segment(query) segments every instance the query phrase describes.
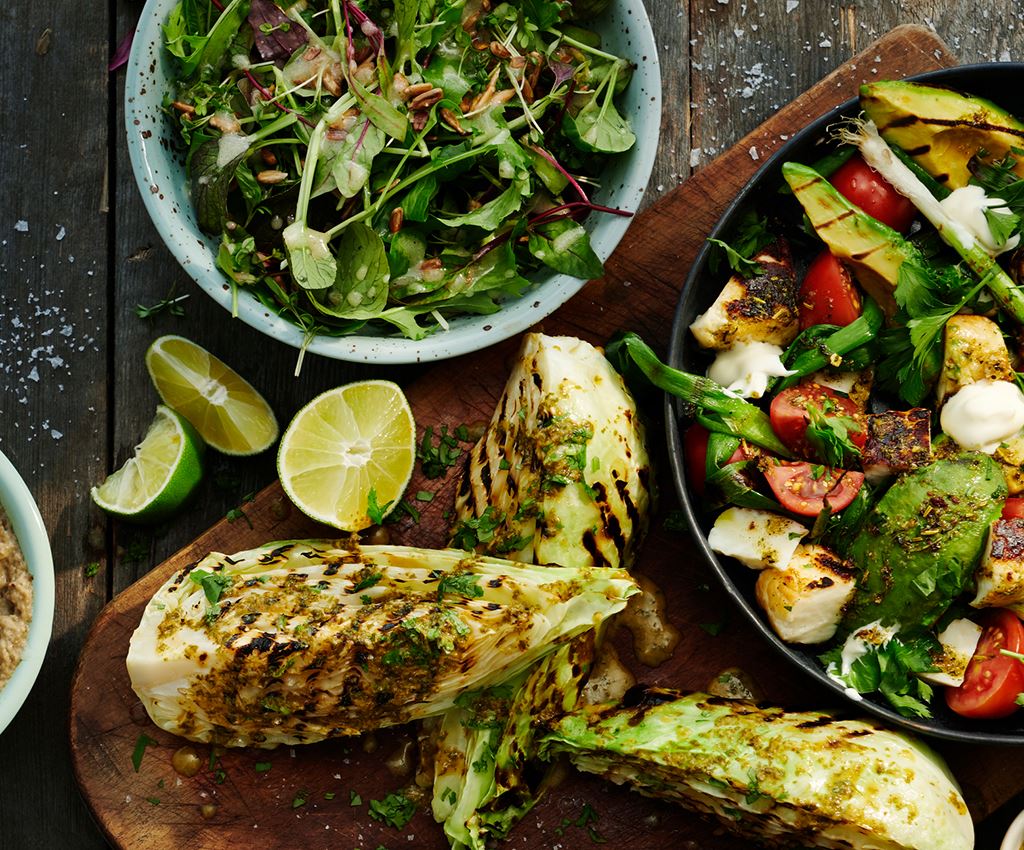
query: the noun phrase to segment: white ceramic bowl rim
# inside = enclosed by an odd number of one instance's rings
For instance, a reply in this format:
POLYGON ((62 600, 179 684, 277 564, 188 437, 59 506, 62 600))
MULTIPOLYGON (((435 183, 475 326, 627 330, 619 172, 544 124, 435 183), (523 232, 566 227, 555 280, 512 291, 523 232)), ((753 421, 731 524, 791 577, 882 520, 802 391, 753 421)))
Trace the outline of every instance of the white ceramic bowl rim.
MULTIPOLYGON (((158 232, 180 264, 204 290, 227 310, 232 308, 232 292, 215 263, 216 241, 203 236, 197 227, 180 166, 175 167, 168 123, 159 109, 170 72, 170 61, 162 46, 161 22, 177 0, 147 0, 134 39, 126 75, 125 119, 131 164, 145 204, 158 232)), ((418 341, 388 336, 358 335, 343 337, 315 336, 306 350, 332 358, 359 362, 406 363, 436 360, 475 351, 517 334, 544 318, 573 296, 586 282, 566 275, 553 273, 519 299, 508 302, 494 315, 455 317, 447 331, 437 331, 418 341)), ((609 193, 606 188, 596 194, 595 201, 636 211, 646 188, 656 154, 661 120, 661 85, 658 51, 642 0, 614 0, 601 27, 609 50, 632 58, 638 67, 623 99, 623 111, 629 116, 638 139, 635 147, 605 170, 620 186, 609 193)), ((256 297, 240 289, 237 315, 247 324, 298 349, 304 344, 301 329, 267 309, 256 297)), ((596 255, 606 261, 630 224, 630 218, 594 213, 586 221, 596 255)))
POLYGON ((44 659, 51 636, 55 597, 54 569, 47 531, 32 495, 17 470, 4 455, 0 452, 0 503, 7 513, 33 579, 32 621, 22 657, 12 676, 0 691, 0 733, 4 730, 17 713, 32 689, 44 659))

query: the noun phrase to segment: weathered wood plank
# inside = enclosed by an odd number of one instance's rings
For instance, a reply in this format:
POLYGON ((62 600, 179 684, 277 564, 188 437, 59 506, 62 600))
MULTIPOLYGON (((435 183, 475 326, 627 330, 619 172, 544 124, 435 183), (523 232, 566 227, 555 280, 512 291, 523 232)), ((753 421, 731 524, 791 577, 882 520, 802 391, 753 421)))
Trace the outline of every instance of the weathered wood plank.
POLYGON ((103 579, 87 579, 82 568, 88 561, 103 560, 104 534, 89 535, 97 520, 88 507, 87 488, 107 465, 107 227, 103 190, 107 162, 106 127, 106 66, 109 44, 105 5, 84 16, 75 4, 35 5, 16 1, 0 9, 0 53, 4 58, 4 92, 0 120, 0 172, 3 176, 0 263, 0 448, 22 473, 35 497, 50 533, 56 571, 57 607, 49 655, 29 699, 0 739, 0 845, 13 848, 57 847, 79 834, 78 847, 101 847, 74 783, 66 750, 68 687, 77 649, 106 596, 103 579))

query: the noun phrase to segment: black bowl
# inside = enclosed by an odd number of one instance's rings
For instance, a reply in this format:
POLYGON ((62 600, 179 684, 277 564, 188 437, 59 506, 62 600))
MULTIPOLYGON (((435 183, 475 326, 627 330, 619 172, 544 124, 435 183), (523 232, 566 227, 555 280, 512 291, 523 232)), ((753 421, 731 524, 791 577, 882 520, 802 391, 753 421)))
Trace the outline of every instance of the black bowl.
MULTIPOLYGON (((767 641, 795 665, 844 700, 887 721, 929 736, 985 744, 1024 745, 1024 712, 1000 721, 969 720, 948 711, 937 687, 932 707, 933 719, 905 718, 874 694, 855 701, 842 685, 828 677, 816 656, 817 652, 781 642, 769 625, 755 599, 753 572, 729 559, 719 560, 706 541, 713 519, 688 487, 679 421, 683 413, 676 399, 666 400, 666 430, 674 482, 693 538, 728 594, 767 641)), ((781 164, 791 160, 811 164, 825 153, 826 126, 860 111, 855 97, 801 130, 768 159, 735 198, 708 237, 721 238, 729 232, 739 214, 759 202, 777 217, 780 210, 791 210, 794 226, 801 218, 799 203, 794 199, 776 194, 782 184, 781 164)), ((709 247, 706 243, 689 272, 674 318, 668 361, 673 367, 702 374, 709 360, 707 353, 698 348, 687 327, 720 293, 727 271, 713 276, 708 267, 709 247)), ((1024 86, 1017 88, 1014 83, 1024 83, 1024 62, 962 66, 919 75, 909 79, 935 83, 990 99, 1014 114, 1024 115, 1024 86)), ((794 256, 798 265, 811 259, 808 251, 803 257, 794 245, 794 256)))

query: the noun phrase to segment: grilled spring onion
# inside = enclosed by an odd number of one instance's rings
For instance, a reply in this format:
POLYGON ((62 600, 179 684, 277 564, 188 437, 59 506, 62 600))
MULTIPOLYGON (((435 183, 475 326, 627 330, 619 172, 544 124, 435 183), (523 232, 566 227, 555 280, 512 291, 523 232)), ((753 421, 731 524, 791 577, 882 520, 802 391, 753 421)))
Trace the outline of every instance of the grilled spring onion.
POLYGON ((618 345, 627 352, 649 381, 662 390, 693 405, 706 415, 702 421, 709 429, 738 436, 783 458, 788 458, 793 455, 779 440, 772 430, 768 415, 754 405, 736 396, 708 378, 680 371, 661 362, 650 347, 636 333, 627 333, 620 338, 618 345))
POLYGON ((618 374, 597 348, 579 339, 531 333, 525 337, 519 356, 486 432, 471 452, 456 502, 456 522, 453 545, 477 544, 479 550, 527 563, 627 568, 647 528, 653 485, 643 431, 632 397, 618 374), (467 532, 480 527, 481 520, 487 523, 486 538, 467 532))
POLYGON ((159 727, 192 740, 232 746, 272 747, 356 734, 441 713, 452 707, 461 692, 488 686, 518 674, 562 643, 594 627, 621 608, 637 589, 624 571, 527 566, 451 550, 437 551, 391 546, 359 547, 341 541, 293 541, 272 544, 229 557, 216 552, 169 578, 150 602, 131 640, 127 661, 132 686, 159 727))
POLYGON ((952 218, 917 175, 891 150, 872 121, 855 119, 842 125, 838 133, 841 142, 857 146, 864 160, 893 186, 901 194, 908 198, 936 229, 943 241, 955 250, 984 284, 1001 307, 1019 324, 1024 324, 1024 293, 993 257, 979 245, 976 239, 952 218))
POLYGON ((866 721, 837 719, 819 712, 792 712, 698 694, 684 696, 670 691, 651 689, 626 695, 628 704, 590 707, 564 716, 541 742, 541 753, 550 759, 566 753, 578 769, 594 773, 646 795, 671 800, 693 810, 718 817, 727 828, 772 847, 870 848, 874 850, 971 850, 974 845, 973 825, 960 792, 941 759, 919 742, 866 721))

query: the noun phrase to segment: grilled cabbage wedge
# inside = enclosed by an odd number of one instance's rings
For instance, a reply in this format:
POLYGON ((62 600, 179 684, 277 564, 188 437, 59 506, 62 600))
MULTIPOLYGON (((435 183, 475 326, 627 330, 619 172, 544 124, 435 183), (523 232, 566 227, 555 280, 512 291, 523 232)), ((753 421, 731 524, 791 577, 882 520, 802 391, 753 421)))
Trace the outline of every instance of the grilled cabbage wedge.
POLYGON ((839 719, 820 712, 792 712, 698 694, 682 695, 669 691, 651 689, 626 695, 635 698, 627 705, 594 706, 564 716, 540 742, 542 755, 552 759, 565 753, 579 770, 600 775, 648 796, 670 799, 692 810, 715 816, 730 830, 758 839, 764 846, 786 848, 802 846, 872 850, 971 850, 974 845, 973 825, 961 793, 941 759, 921 743, 865 720, 839 719))
POLYGON ((444 824, 445 833, 454 849, 484 850, 491 838, 505 839, 511 829, 539 800, 543 782, 537 787, 528 783, 523 772, 528 761, 536 757, 534 738, 537 728, 576 708, 582 682, 587 678, 594 658, 594 632, 589 632, 556 649, 522 675, 497 686, 460 695, 456 708, 424 722, 434 764, 434 778, 432 808, 435 820, 444 824))
MULTIPOLYGON (((578 339, 529 334, 488 428, 470 455, 460 489, 453 540, 459 542, 462 529, 495 526, 493 534, 477 541, 478 552, 501 554, 525 563, 628 568, 647 529, 652 502, 648 456, 636 406, 623 381, 598 349, 578 339)), ((455 849, 466 847, 481 850, 489 837, 502 837, 539 800, 545 781, 528 783, 524 775, 527 762, 536 762, 536 725, 576 709, 594 657, 594 636, 590 632, 560 647, 533 666, 526 680, 509 692, 504 726, 480 725, 468 703, 430 723, 430 748, 436 753, 433 810, 455 849), (479 752, 494 753, 490 761, 479 759, 479 752)), ((485 711, 493 709, 493 688, 481 703, 485 711)))
POLYGON ((396 546, 359 546, 346 541, 289 541, 227 556, 216 552, 171 577, 152 598, 130 642, 127 665, 132 685, 154 722, 163 729, 195 741, 232 746, 272 747, 356 734, 446 712, 464 691, 482 688, 519 674, 559 644, 593 628, 624 605, 637 588, 623 571, 528 566, 453 550, 435 551, 396 546))
POLYGON ((646 531, 652 498, 650 462, 635 404, 622 379, 599 350, 583 340, 532 333, 526 335, 515 366, 484 436, 471 451, 456 501, 455 543, 465 542, 459 530, 472 530, 483 519, 490 533, 479 548, 524 563, 608 567, 629 564, 646 531))

